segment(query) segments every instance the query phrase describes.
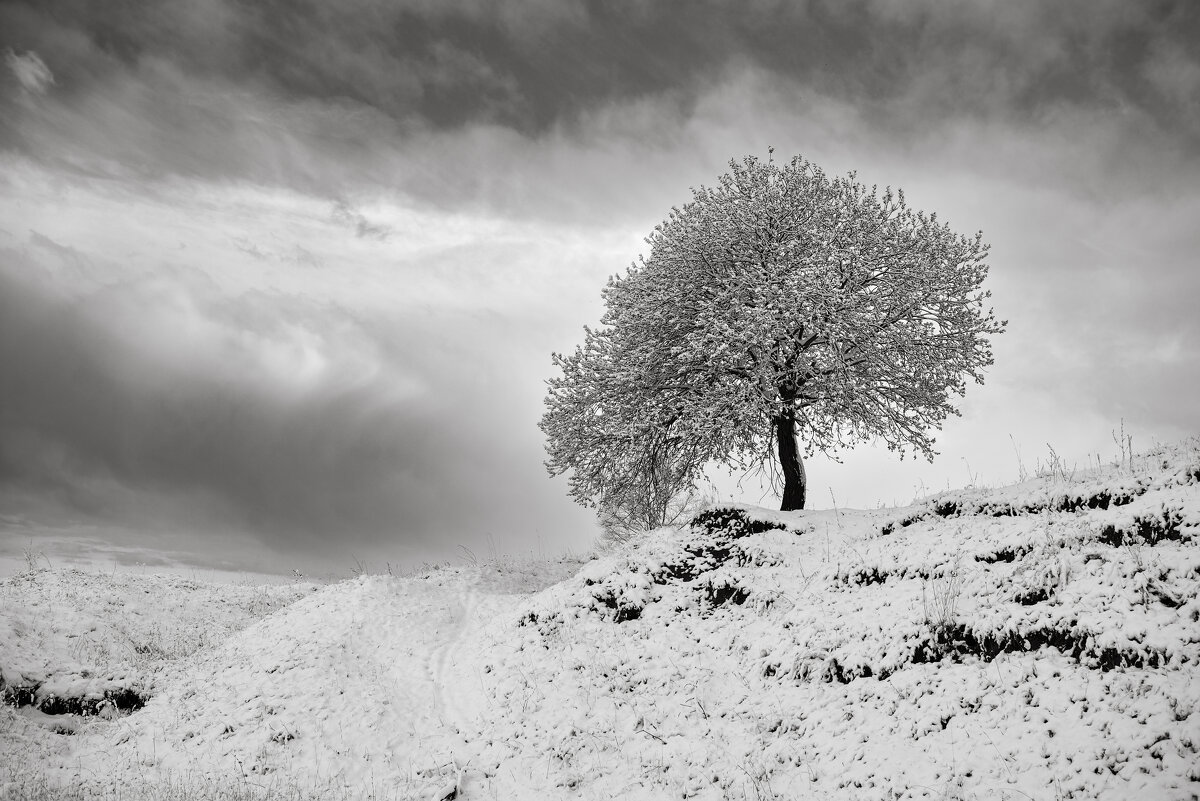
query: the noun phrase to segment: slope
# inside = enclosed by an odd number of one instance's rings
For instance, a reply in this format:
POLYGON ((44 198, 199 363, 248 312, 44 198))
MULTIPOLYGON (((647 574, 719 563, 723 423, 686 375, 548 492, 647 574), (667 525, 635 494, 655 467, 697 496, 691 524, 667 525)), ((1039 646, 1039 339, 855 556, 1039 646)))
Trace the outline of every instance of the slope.
MULTIPOLYGON (((159 671, 143 709, 109 719, 81 718, 73 736, 40 751, 49 798, 161 797, 154 788, 188 786, 177 798, 622 798, 1055 799, 1194 798, 1200 789, 1200 600, 1200 442, 1195 440, 1086 474, 1046 476, 1014 486, 949 492, 904 509, 778 513, 746 507, 712 507, 682 530, 664 529, 588 563, 474 565, 407 578, 370 576, 319 589, 159 671)), ((28 780, 0 776, 0 796, 19 797, 28 780)))

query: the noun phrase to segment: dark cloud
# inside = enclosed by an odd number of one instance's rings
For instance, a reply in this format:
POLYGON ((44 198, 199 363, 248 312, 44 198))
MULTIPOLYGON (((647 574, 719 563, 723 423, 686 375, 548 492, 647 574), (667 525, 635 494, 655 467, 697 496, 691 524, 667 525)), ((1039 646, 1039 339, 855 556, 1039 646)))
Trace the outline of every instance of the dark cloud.
POLYGON ((851 103, 880 132, 916 142, 947 118, 961 117, 1037 127, 1067 110, 1122 117, 1137 132, 1194 154, 1200 146, 1200 65, 1192 46, 1200 37, 1200 7, 1183 0, 1135 4, 1122 2, 1010 3, 988 0, 972 4, 853 2, 757 3, 670 3, 516 0, 492 3, 359 0, 350 3, 208 0, 158 0, 136 4, 101 4, 78 0, 11 2, 0 8, 0 44, 42 60, 58 81, 35 111, 4 106, 13 118, 0 126, 0 142, 46 158, 88 153, 140 172, 232 177, 329 190, 334 173, 345 182, 420 184, 415 160, 391 163, 430 133, 487 126, 537 141, 553 134, 587 137, 597 110, 652 99, 658 112, 689 119, 706 94, 732 73, 748 69, 835 102, 851 103))
POLYGON ((0 499, 11 512, 52 508, 80 520, 199 533, 243 530, 269 544, 304 549, 387 543, 446 548, 448 543, 478 542, 484 532, 517 537, 530 528, 519 507, 542 504, 556 493, 541 473, 538 443, 516 427, 524 392, 505 392, 506 367, 471 355, 484 337, 498 349, 507 341, 505 320, 444 312, 437 321, 413 316, 398 320, 370 319, 325 303, 266 291, 230 296, 201 273, 163 266, 139 278, 98 282, 78 279, 79 268, 110 276, 116 272, 38 234, 30 247, 0 251, 0 374, 4 379, 0 417, 0 499))

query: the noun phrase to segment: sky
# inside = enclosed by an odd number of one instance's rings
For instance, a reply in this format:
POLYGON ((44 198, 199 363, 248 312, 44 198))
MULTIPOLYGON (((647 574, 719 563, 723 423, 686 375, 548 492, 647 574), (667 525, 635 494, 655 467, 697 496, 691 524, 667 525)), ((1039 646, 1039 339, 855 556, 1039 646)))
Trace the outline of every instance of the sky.
MULTIPOLYGON (((0 552, 40 551, 61 560, 318 572, 445 558, 586 550, 597 533, 590 513, 568 501, 565 480, 547 477, 539 421, 553 351, 570 351, 602 313, 600 288, 644 252, 644 237, 700 184, 713 184, 732 158, 802 155, 833 175, 855 171, 864 184, 903 188, 910 203, 991 244, 989 287, 997 316, 1010 321, 983 386, 972 386, 939 437, 936 461, 901 461, 874 445, 808 461, 810 506, 874 507, 969 483, 1004 485, 1056 458, 1073 468, 1117 456, 1121 426, 1137 450, 1200 432, 1199 293, 1200 289, 1200 6, 1191 2, 869 0, 747 3, 542 0, 150 1, 135 4, 6 0, 0 9, 0 552)), ((776 505, 756 478, 716 476, 711 494, 776 505)))

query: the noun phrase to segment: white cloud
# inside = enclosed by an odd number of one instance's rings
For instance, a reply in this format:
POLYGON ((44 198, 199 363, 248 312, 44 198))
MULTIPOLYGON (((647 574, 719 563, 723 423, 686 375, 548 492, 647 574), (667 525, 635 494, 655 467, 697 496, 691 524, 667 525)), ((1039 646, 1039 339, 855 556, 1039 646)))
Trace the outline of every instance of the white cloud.
POLYGON ((52 72, 42 59, 36 52, 30 51, 20 55, 9 49, 5 55, 5 62, 26 93, 40 95, 45 94, 55 82, 52 72))

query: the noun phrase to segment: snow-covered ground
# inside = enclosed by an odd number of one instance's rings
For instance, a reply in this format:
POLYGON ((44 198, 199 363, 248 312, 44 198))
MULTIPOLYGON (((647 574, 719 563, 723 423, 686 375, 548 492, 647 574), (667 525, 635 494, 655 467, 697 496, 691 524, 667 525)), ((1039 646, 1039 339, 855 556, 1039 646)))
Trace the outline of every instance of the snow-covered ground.
POLYGON ((403 577, 367 576, 324 587, 300 583, 252 588, 157 576, 29 570, 0 583, 0 667, 11 706, 0 707, 0 798, 779 799, 1190 799, 1200 792, 1200 441, 1194 440, 1101 469, 1042 477, 1009 487, 948 492, 903 509, 780 513, 745 507, 714 507, 683 530, 663 529, 632 545, 590 560, 498 561, 403 577))

